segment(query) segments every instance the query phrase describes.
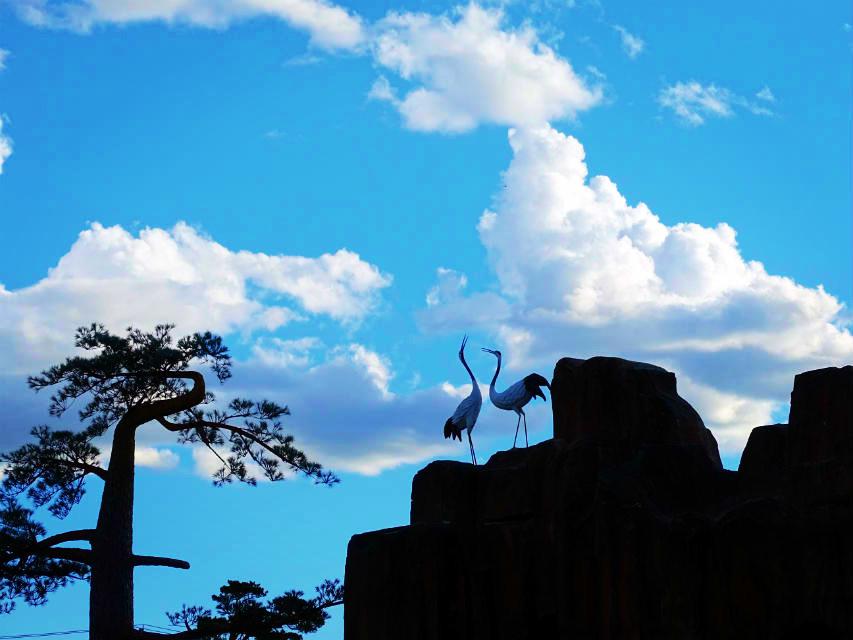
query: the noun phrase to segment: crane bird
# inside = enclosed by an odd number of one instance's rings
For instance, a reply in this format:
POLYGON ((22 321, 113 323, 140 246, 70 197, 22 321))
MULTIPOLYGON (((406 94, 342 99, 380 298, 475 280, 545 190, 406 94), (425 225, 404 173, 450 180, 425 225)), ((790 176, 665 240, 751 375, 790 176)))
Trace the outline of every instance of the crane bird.
POLYGON ((500 371, 502 355, 500 351, 483 348, 482 350, 497 356, 497 368, 490 384, 489 395, 491 401, 498 409, 515 411, 518 416, 516 431, 513 445, 515 449, 520 425, 523 418, 526 446, 529 446, 527 436, 526 415, 522 408, 534 397, 541 397, 545 402, 546 398, 540 387, 544 386, 551 390, 549 382, 540 374, 532 373, 510 386, 502 392, 497 392, 495 388, 496 381, 500 371))
POLYGON ((463 339, 458 355, 461 362, 467 371, 472 381, 472 390, 468 397, 461 401, 453 414, 446 422, 444 426, 444 437, 448 438, 462 440, 461 435, 462 429, 466 430, 473 464, 477 464, 471 433, 475 425, 482 406, 482 397, 480 389, 475 377, 465 360, 464 351, 467 341, 467 334, 463 339))

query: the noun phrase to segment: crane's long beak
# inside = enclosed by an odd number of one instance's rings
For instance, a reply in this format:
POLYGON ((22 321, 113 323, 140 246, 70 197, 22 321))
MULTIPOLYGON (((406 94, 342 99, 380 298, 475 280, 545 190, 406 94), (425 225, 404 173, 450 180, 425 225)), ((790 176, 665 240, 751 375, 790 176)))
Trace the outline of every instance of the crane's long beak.
POLYGON ((487 352, 493 355, 497 355, 497 352, 493 350, 486 348, 482 348, 482 351, 487 352))

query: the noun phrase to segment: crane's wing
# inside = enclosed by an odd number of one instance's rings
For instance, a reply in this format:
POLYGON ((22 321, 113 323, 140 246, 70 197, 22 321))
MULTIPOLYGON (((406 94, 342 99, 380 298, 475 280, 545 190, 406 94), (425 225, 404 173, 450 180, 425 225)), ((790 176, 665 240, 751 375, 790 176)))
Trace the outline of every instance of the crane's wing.
POLYGON ((461 427, 465 427, 469 423, 473 425, 479 413, 482 403, 482 399, 472 394, 460 402, 451 419, 453 422, 461 427), (473 416, 473 421, 469 420, 473 416))
POLYGON ((550 390, 550 385, 546 378, 541 375, 536 373, 532 373, 524 378, 522 381, 527 392, 533 397, 540 397, 544 400, 546 400, 544 393, 540 390, 543 385, 550 390))
POLYGON ((531 396, 525 385, 524 380, 520 380, 510 386, 502 392, 496 394, 495 403, 499 408, 510 410, 522 407, 529 401, 531 396))

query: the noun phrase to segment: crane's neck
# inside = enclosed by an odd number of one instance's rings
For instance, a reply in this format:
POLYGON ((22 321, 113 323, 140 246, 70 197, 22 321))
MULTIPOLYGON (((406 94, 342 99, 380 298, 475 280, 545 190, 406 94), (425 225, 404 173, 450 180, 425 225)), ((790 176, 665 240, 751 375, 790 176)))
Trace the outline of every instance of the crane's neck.
POLYGON ((493 398, 496 392, 495 389, 495 385, 500 371, 501 365, 501 357, 499 354, 497 357, 497 365, 496 370, 490 384, 490 398, 493 398))
POLYGON ((460 353, 460 359, 462 363, 469 375, 471 379, 472 383, 472 394, 479 396, 481 395, 477 381, 473 373, 465 360, 464 355, 460 353))

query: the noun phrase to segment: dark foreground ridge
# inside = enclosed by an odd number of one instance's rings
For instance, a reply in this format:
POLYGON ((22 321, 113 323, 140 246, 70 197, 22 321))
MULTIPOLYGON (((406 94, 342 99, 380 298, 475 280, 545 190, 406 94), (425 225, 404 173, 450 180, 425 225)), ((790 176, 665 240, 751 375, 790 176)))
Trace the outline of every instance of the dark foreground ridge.
POLYGON ((552 384, 555 438, 534 446, 496 453, 484 467, 449 461, 436 461, 417 473, 412 486, 411 525, 354 536, 349 544, 346 569, 345 640, 404 640, 602 638, 670 638, 675 639, 853 637, 853 366, 801 373, 795 380, 789 424, 757 427, 751 434, 738 472, 723 470, 715 441, 695 410, 677 394, 675 375, 658 367, 614 358, 564 359, 557 363, 552 384))

